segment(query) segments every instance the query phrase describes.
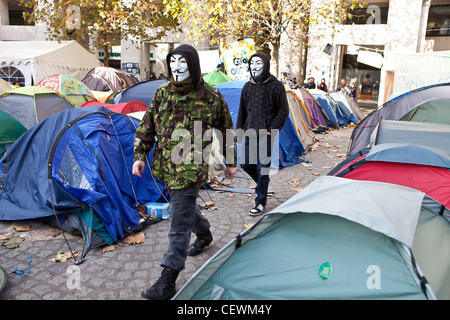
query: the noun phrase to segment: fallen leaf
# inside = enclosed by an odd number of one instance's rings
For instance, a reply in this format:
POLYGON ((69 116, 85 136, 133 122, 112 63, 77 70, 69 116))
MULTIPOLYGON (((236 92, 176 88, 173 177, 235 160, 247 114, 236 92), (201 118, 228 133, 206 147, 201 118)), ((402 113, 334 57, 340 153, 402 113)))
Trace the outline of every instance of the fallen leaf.
POLYGON ((235 196, 235 194, 234 193, 230 193, 229 196, 231 198, 235 196))
POLYGON ((319 143, 320 146, 327 148, 331 148, 332 146, 328 143, 323 143, 321 144, 319 143))
POLYGON ((292 190, 296 190, 294 191, 298 192, 302 191, 302 188, 295 188, 292 190))
POLYGON ((76 257, 80 254, 76 251, 74 251, 72 255, 72 252, 59 252, 56 256, 56 257, 49 259, 49 261, 54 262, 64 262, 74 257, 76 257))
POLYGON ((249 194, 245 194, 249 197, 252 197, 254 195, 247 193, 249 194))
POLYGON ((300 185, 300 180, 298 179, 292 179, 291 182, 288 183, 293 186, 297 186, 300 185))
POLYGON ((6 240, 12 238, 14 234, 8 236, 4 235, 0 235, 0 240, 6 240))
POLYGON ((249 223, 251 224, 246 224, 242 225, 247 229, 250 228, 253 224, 254 223, 249 223))
POLYGON ((137 211, 141 214, 145 214, 147 210, 147 209, 144 205, 140 204, 138 204, 137 209, 137 211))
POLYGON ((250 186, 250 189, 256 189, 256 186, 250 186))
POLYGON ((319 176, 322 174, 318 173, 312 172, 312 175, 319 176))
POLYGON ((47 231, 46 234, 46 235, 50 236, 55 237, 61 234, 61 230, 60 229, 52 228, 52 229, 47 231))
POLYGON ((19 247, 20 245, 25 239, 19 236, 15 236, 17 237, 12 237, 7 241, 3 242, 2 245, 10 249, 13 249, 19 247))
POLYGON ((197 204, 204 208, 208 208, 213 207, 215 203, 212 201, 208 201, 210 202, 207 202, 203 204, 197 204))
POLYGON ((224 180, 223 179, 222 184, 227 185, 231 185, 232 183, 232 181, 230 180, 224 180))
POLYGON ((128 236, 124 239, 121 241, 127 244, 133 245, 134 244, 140 244, 144 242, 145 242, 145 234, 142 232, 139 233, 135 235, 130 235, 128 236))
POLYGON ((31 225, 21 225, 17 226, 13 226, 13 227, 16 231, 23 232, 30 231, 31 229, 31 225))
POLYGON ((305 167, 311 167, 312 165, 313 164, 307 163, 302 162, 301 165, 305 167))
POLYGON ((103 253, 108 252, 114 251, 117 248, 113 245, 108 245, 110 246, 106 246, 102 248, 102 251, 103 253))

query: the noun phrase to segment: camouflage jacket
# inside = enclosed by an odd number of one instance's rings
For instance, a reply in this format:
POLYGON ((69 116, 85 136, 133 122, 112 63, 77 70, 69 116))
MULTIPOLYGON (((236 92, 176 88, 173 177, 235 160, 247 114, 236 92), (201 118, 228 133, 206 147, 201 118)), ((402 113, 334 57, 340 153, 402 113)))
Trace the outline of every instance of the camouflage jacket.
POLYGON ((187 187, 200 187, 208 180, 208 161, 205 157, 210 149, 211 140, 207 136, 214 129, 219 139, 221 147, 221 153, 227 157, 226 162, 227 166, 235 166, 236 152, 234 141, 234 128, 227 104, 220 92, 209 84, 205 83, 197 90, 185 95, 180 95, 173 90, 170 81, 157 89, 156 93, 137 130, 134 146, 135 155, 134 160, 144 160, 154 145, 152 166, 154 175, 161 180, 171 189, 181 189, 187 187), (225 154, 223 149, 222 145, 226 145, 225 154))

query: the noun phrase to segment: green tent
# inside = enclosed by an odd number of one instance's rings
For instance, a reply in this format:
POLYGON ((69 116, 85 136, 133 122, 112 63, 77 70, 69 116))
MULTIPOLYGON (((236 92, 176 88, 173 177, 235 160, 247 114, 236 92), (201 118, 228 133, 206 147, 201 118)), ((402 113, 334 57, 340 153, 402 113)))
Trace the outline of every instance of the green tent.
MULTIPOLYGON (((324 176, 318 178, 295 196, 266 215, 251 227, 240 234, 202 266, 180 290, 173 299, 261 300, 342 299, 350 300, 363 299, 436 299, 435 295, 427 282, 411 252, 415 238, 415 232, 424 202, 424 194, 416 190, 392 184, 324 176)), ((421 256, 429 255, 431 251, 444 253, 440 247, 430 249, 426 245, 421 256)), ((444 281, 450 276, 444 272, 440 277, 444 281)))
POLYGON ((0 158, 2 158, 4 154, 9 148, 21 135, 27 131, 26 128, 15 119, 8 114, 0 110, 0 158))
POLYGON ((204 81, 211 85, 215 86, 223 83, 233 81, 229 76, 219 70, 215 70, 203 76, 204 81))
POLYGON ((450 124, 450 98, 436 98, 420 103, 399 119, 401 121, 427 122, 431 123, 442 124, 450 124))
POLYGON ((8 275, 5 270, 1 267, 0 268, 0 294, 6 285, 8 277, 8 275))
POLYGON ((49 116, 68 109, 75 108, 75 104, 62 94, 50 89, 33 86, 28 86, 26 87, 22 87, 12 90, 0 95, 0 110, 8 114, 20 122, 27 130, 49 116))

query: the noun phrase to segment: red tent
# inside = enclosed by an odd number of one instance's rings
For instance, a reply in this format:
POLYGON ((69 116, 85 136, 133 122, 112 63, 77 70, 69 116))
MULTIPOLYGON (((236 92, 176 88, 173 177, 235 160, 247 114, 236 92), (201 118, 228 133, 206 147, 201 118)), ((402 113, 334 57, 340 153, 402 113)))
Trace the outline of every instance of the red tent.
POLYGON ((103 103, 96 101, 91 101, 84 103, 81 107, 91 106, 96 105, 103 106, 114 112, 125 114, 128 114, 141 111, 145 111, 147 110, 147 106, 141 102, 137 101, 133 101, 122 103, 115 104, 103 103))
POLYGON ((448 208, 450 208, 450 172, 448 168, 430 166, 413 164, 374 161, 367 162, 363 165, 347 173, 342 177, 355 180, 362 180, 383 182, 397 184, 412 188, 423 192, 432 198, 436 200, 448 208))

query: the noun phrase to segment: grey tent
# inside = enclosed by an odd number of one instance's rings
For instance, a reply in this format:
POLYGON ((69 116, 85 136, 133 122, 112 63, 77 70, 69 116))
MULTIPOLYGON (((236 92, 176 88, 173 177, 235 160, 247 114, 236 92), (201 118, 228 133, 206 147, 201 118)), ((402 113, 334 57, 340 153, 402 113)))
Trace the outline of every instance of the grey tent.
MULTIPOLYGON (((425 256, 447 255, 445 249, 427 228, 432 226, 428 223, 421 225, 422 220, 433 219, 435 202, 416 190, 392 184, 366 181, 358 181, 328 176, 318 178, 299 193, 266 215, 251 227, 240 234, 205 263, 180 290, 173 299, 219 299, 223 300, 246 299, 291 299, 432 299, 436 298, 412 252, 413 246, 422 247, 418 254, 425 256), (416 226, 420 232, 426 239, 417 239, 416 226), (430 250, 429 243, 433 241, 440 245, 430 250)), ((448 286, 448 272, 441 272, 447 265, 443 261, 434 274, 443 287, 448 286)))
POLYGON ((98 91, 119 91, 132 86, 139 82, 136 77, 126 71, 109 67, 103 67, 99 66, 101 67, 96 67, 90 70, 81 81, 91 90, 98 91))
POLYGON ((392 99, 381 106, 365 117, 354 129, 352 133, 350 145, 347 154, 348 156, 357 153, 368 146, 373 131, 381 120, 394 120, 450 124, 444 120, 449 121, 450 99, 450 83, 435 85, 418 89, 404 94, 392 99))

